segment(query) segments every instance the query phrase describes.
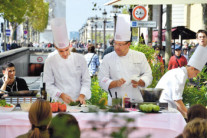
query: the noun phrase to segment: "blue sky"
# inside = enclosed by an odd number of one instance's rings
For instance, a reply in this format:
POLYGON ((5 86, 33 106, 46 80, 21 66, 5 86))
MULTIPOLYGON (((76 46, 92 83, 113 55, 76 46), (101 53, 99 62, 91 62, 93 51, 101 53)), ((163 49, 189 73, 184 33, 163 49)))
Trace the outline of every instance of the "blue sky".
POLYGON ((100 17, 102 17, 102 13, 104 8, 106 9, 108 14, 107 17, 111 16, 110 15, 109 13, 112 8, 112 6, 104 6, 104 2, 105 3, 111 0, 66 0, 66 16, 67 28, 68 32, 74 31, 78 31, 86 22, 87 18, 92 16, 95 17, 96 15, 100 17), (93 11, 93 2, 97 3, 97 7, 101 8, 103 10, 99 11, 93 11))

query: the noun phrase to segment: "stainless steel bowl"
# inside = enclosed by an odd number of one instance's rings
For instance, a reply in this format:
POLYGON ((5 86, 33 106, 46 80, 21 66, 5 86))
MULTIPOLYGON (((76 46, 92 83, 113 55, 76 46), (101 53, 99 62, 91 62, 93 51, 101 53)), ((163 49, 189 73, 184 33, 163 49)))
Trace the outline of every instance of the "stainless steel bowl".
POLYGON ((162 90, 164 89, 158 88, 142 88, 140 89, 144 102, 158 102, 160 97, 162 93, 162 90))

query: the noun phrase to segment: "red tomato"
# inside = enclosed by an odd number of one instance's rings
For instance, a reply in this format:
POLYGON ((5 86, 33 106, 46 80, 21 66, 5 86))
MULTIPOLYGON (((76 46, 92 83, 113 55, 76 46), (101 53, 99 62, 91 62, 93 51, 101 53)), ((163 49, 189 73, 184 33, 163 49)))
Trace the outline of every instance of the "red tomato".
POLYGON ((54 112, 58 112, 58 103, 56 102, 52 103, 50 103, 50 105, 53 113, 54 112))
POLYGON ((59 104, 58 107, 59 112, 66 112, 66 107, 67 109, 66 104, 59 104))

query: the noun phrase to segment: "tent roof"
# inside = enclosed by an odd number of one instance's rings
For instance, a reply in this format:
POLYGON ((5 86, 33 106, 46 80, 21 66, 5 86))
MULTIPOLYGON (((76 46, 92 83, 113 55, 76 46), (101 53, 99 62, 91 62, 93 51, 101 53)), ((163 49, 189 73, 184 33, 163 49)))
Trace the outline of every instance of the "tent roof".
MULTIPOLYGON (((181 35, 182 40, 191 39, 196 39, 196 33, 187 28, 186 28, 183 26, 176 26, 178 27, 173 27, 171 31, 172 31, 172 39, 179 39, 179 35, 181 35)), ((153 33, 153 41, 155 41, 158 36, 158 30, 154 30, 153 33)), ((165 35, 166 29, 162 29, 162 41, 165 41, 165 35)))
POLYGON ((138 5, 143 4, 154 5, 169 4, 196 4, 207 3, 207 0, 112 0, 108 2, 103 5, 138 5))
POLYGON ((196 39, 196 33, 195 32, 190 30, 191 29, 186 28, 183 26, 174 27, 177 28, 173 31, 172 32, 172 39, 179 39, 179 35, 181 35, 181 38, 184 39, 196 39))

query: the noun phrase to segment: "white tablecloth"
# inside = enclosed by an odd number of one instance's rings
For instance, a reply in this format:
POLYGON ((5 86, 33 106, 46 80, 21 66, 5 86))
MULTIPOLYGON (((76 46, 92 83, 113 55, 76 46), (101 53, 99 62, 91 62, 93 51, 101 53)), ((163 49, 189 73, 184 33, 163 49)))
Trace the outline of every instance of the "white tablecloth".
MULTIPOLYGON (((163 138, 161 137, 173 138, 182 132, 186 124, 185 121, 180 113, 164 113, 144 114, 139 112, 119 113, 107 113, 101 112, 97 113, 70 113, 75 116, 79 123, 81 131, 81 137, 85 137, 89 138, 98 137, 108 137, 111 132, 118 130, 126 124, 126 118, 131 118, 136 120, 132 123, 128 123, 127 128, 131 128, 135 127, 136 128, 133 132, 129 134, 129 137, 141 137, 150 134, 152 138, 163 138), (96 126, 97 130, 95 132, 91 129, 96 126)), ((0 112, 0 138, 14 138, 19 135, 27 132, 31 128, 30 123, 28 117, 28 112, 14 111, 10 112, 0 112)), ((53 114, 53 116, 55 115, 57 114, 53 114)))

